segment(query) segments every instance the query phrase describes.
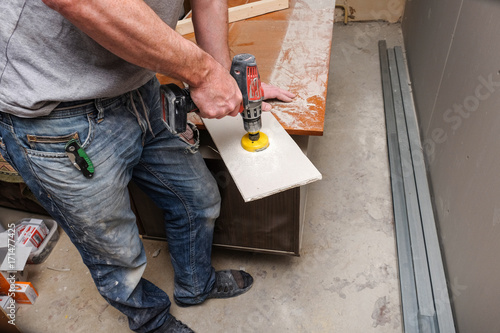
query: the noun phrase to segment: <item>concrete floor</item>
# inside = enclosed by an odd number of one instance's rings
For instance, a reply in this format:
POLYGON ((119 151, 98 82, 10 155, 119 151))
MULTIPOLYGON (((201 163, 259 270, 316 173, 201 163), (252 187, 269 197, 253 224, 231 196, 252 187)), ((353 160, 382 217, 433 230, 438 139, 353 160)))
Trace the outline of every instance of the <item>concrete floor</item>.
MULTIPOLYGON (((213 263, 216 268, 243 268, 255 276, 255 284, 250 292, 237 298, 228 300, 211 300, 200 306, 191 308, 179 308, 174 304, 171 310, 173 314, 198 332, 402 332, 402 325, 393 220, 377 42, 386 38, 389 47, 403 44, 399 25, 373 23, 335 24, 329 90, 324 136, 311 138, 310 158, 323 174, 323 181, 310 184, 301 257, 292 257, 217 250, 213 254, 213 263)), ((25 333, 129 332, 126 317, 110 306, 100 297, 87 270, 64 233, 45 263, 28 266, 29 279, 39 291, 40 296, 35 305, 21 305, 17 315, 17 326, 25 333)), ((165 242, 144 240, 149 263, 144 276, 172 295, 172 269, 168 259, 168 251, 165 242), (158 256, 152 257, 157 250, 161 250, 158 256)))

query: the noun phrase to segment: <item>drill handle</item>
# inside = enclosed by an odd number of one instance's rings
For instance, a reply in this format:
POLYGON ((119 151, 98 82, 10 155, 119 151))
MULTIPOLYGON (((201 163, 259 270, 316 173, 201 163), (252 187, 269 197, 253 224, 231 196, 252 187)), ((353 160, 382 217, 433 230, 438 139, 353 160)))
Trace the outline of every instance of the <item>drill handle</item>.
POLYGON ((238 54, 233 59, 230 72, 232 76, 236 81, 242 94, 243 100, 243 107, 247 108, 250 103, 260 103, 263 99, 263 90, 261 86, 260 76, 258 70, 256 61, 254 56, 250 54, 238 54))
MULTIPOLYGON (((261 108, 263 97, 263 91, 257 66, 254 55, 249 54, 238 54, 233 59, 230 71, 232 76, 236 81, 243 97, 243 102, 239 111, 243 117, 245 130, 255 132, 260 128, 260 122, 261 108)), ((191 98, 189 88, 182 89, 174 84, 160 85, 160 92, 163 111, 163 119, 172 134, 182 133, 186 130, 187 122, 187 113, 199 110, 191 98)))

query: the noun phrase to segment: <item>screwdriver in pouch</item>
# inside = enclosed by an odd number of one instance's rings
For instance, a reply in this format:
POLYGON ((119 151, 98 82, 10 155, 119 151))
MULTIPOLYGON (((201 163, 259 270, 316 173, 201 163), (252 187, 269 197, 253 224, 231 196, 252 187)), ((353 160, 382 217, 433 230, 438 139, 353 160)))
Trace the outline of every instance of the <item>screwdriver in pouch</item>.
POLYGON ((81 171, 83 175, 87 178, 92 178, 94 174, 94 167, 92 162, 80 144, 77 139, 73 139, 68 141, 65 147, 65 151, 73 165, 79 170, 81 171))

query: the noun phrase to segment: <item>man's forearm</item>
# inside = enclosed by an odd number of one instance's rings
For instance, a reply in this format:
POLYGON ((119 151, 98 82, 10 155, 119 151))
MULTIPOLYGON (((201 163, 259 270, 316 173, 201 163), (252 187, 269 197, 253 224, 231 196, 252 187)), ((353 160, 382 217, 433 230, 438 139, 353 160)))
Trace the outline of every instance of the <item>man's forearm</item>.
MULTIPOLYGON (((192 99, 199 108, 201 116, 207 118, 220 118, 226 115, 237 116, 242 98, 241 93, 234 79, 229 74, 228 67, 193 43, 187 40, 177 33, 161 20, 155 12, 142 0, 42 0, 48 6, 57 11, 94 40, 114 54, 134 64, 188 83, 190 87, 192 99)), ((215 52, 217 57, 221 57, 220 53, 215 52)))
POLYGON ((194 44, 178 34, 161 20, 153 10, 143 0, 85 0, 43 0, 47 5, 60 13, 76 26, 111 52, 136 65, 179 79, 194 87, 199 86, 217 63, 214 59, 194 44))
POLYGON ((227 0, 191 0, 191 4, 193 13, 193 22, 197 44, 204 50, 210 54, 229 71, 231 64, 228 43, 228 11, 227 0))

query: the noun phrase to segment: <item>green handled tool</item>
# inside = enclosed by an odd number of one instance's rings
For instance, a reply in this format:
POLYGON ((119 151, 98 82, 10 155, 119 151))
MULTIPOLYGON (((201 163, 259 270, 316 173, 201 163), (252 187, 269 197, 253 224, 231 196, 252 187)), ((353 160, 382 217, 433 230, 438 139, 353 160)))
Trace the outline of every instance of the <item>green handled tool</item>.
POLYGON ((65 147, 65 151, 72 163, 77 169, 81 171, 83 175, 87 178, 92 178, 94 174, 94 167, 92 162, 80 144, 77 139, 72 139, 68 141, 65 147))

